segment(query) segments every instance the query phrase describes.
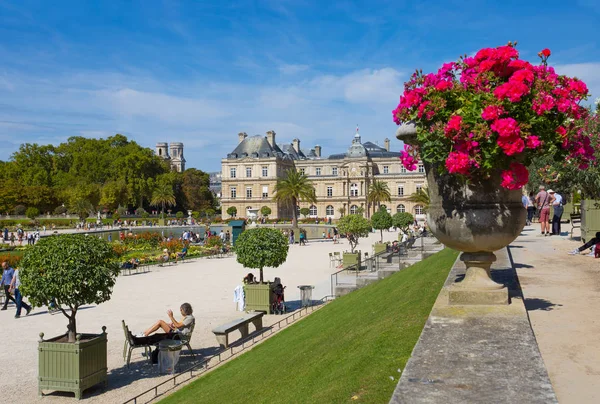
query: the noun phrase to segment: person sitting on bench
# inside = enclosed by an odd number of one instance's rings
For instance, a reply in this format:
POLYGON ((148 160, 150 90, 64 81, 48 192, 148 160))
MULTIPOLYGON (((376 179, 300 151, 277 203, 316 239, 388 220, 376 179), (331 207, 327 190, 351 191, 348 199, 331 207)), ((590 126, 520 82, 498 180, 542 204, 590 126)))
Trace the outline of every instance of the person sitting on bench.
POLYGON ((166 263, 168 262, 170 258, 170 253, 169 255, 168 249, 164 249, 163 252, 163 254, 158 257, 158 261, 162 263, 166 263))
POLYGON ((577 255, 581 252, 589 248, 592 248, 592 252, 588 255, 598 257, 599 254, 600 256, 599 246, 596 245, 600 243, 600 232, 597 232, 594 238, 591 239, 586 243, 580 247, 568 253, 571 255, 577 255))
POLYGON ((180 307, 180 312, 183 317, 180 321, 175 320, 172 310, 168 310, 167 315, 172 322, 168 323, 163 320, 159 320, 142 333, 137 334, 135 337, 139 339, 144 338, 144 341, 150 343, 156 343, 165 339, 171 339, 178 334, 182 334, 188 336, 195 324, 195 320, 192 307, 189 303, 183 303, 180 307), (152 335, 157 330, 161 329, 165 332, 152 335))

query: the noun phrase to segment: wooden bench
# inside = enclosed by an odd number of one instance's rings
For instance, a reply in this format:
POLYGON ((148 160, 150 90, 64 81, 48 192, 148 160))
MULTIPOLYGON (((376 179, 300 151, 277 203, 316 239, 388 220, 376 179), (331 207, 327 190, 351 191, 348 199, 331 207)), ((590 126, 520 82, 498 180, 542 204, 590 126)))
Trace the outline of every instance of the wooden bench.
POLYGON ((221 347, 228 348, 229 344, 228 334, 233 331, 239 329, 241 334, 241 339, 246 338, 249 334, 249 329, 248 324, 251 323, 254 325, 256 331, 263 329, 262 318, 265 313, 263 312, 250 312, 243 317, 217 327, 212 330, 216 337, 221 347))
POLYGON ((573 236, 573 232, 575 228, 580 228, 581 224, 581 214, 570 213, 570 222, 571 226, 570 237, 571 239, 573 236))

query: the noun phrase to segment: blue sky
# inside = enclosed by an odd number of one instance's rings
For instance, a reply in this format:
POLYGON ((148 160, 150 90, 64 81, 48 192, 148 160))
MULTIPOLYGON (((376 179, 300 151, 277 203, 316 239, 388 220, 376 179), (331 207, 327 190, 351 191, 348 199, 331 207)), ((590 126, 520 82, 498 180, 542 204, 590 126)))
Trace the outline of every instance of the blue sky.
POLYGON ((391 117, 406 78, 417 68, 430 71, 462 54, 516 40, 522 57, 537 63, 537 51, 547 47, 554 52, 550 60, 562 74, 576 75, 588 83, 594 98, 600 96, 600 52, 598 28, 600 3, 591 0, 567 1, 376 1, 356 2, 284 0, 221 2, 217 1, 27 1, 0 1, 0 160, 7 160, 22 142, 59 143, 72 136, 103 137, 119 132, 151 148, 158 141, 183 141, 188 166, 210 171, 220 170, 220 160, 236 146, 238 131, 254 135, 275 129, 278 142, 288 142, 298 136, 304 149, 320 144, 327 155, 347 149, 358 123, 363 139, 382 143, 385 137, 393 138, 392 147, 397 150, 401 146, 393 137, 395 126, 391 117))

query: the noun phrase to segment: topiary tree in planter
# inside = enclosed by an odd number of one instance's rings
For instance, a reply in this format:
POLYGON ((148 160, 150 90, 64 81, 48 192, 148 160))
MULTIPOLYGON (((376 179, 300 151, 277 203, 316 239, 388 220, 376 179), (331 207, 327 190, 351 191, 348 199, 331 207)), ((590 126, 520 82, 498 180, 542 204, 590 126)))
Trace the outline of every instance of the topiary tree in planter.
POLYGON ((260 211, 261 211, 261 213, 264 217, 268 217, 272 212, 271 208, 270 208, 267 206, 263 206, 260 211))
POLYGON ((34 220, 35 220, 36 217, 39 216, 39 211, 37 208, 33 207, 28 207, 26 210, 25 214, 29 219, 34 220))
POLYGON ((33 248, 26 250, 21 263, 21 287, 23 294, 29 297, 31 303, 35 306, 49 305, 54 300, 61 311, 68 319, 68 342, 75 342, 77 329, 76 324, 76 315, 80 307, 87 304, 98 304, 109 300, 120 269, 114 251, 109 243, 99 238, 72 234, 65 234, 40 239, 33 248), (69 312, 61 307, 68 307, 69 312))
POLYGON ((286 261, 287 255, 289 248, 288 242, 283 234, 278 229, 264 228, 256 228, 243 231, 236 240, 235 249, 237 256, 237 261, 246 268, 260 269, 260 283, 264 283, 263 276, 263 267, 272 267, 277 268, 286 261))
POLYGON ((341 234, 345 234, 349 242, 351 249, 351 253, 353 253, 360 237, 367 237, 372 228, 371 223, 369 220, 357 214, 350 214, 340 219, 337 226, 341 234))
POLYGON ((392 225, 392 217, 387 211, 386 207, 381 207, 378 211, 373 214, 371 218, 372 226, 375 230, 376 229, 380 230, 381 238, 381 243, 383 243, 383 229, 389 229, 392 225))
POLYGON ((114 250, 107 241, 83 235, 66 234, 41 239, 33 248, 27 250, 21 262, 21 287, 24 295, 29 296, 30 302, 36 306, 55 304, 68 319, 68 334, 45 340, 41 332, 38 345, 39 365, 39 391, 48 390, 71 391, 79 399, 84 390, 98 383, 107 383, 107 340, 104 326, 101 334, 77 334, 76 315, 80 307, 86 304, 98 304, 109 300, 119 272, 119 267, 114 250))
POLYGON ((237 215, 237 208, 234 206, 230 206, 226 211, 226 212, 229 216, 234 217, 237 215))
POLYGON ((392 218, 393 226, 394 226, 400 229, 405 232, 409 227, 410 225, 414 223, 414 219, 413 215, 407 212, 397 212, 392 218))

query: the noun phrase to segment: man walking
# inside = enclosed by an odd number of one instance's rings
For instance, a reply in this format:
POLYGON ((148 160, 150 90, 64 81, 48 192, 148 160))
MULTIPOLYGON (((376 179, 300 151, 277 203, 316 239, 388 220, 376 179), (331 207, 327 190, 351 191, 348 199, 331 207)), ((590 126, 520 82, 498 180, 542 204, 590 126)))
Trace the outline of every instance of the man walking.
POLYGON ((560 194, 551 189, 547 192, 554 197, 554 201, 552 203, 553 208, 552 229, 552 235, 560 235, 561 231, 561 220, 564 209, 563 202, 562 204, 563 199, 560 194))
POLYGON ((5 292, 5 301, 3 306, 1 310, 7 310, 9 300, 12 300, 16 305, 17 302, 10 292, 10 285, 13 279, 14 275, 14 269, 8 265, 8 261, 2 261, 2 267, 3 271, 1 280, 0 284, 3 288, 5 292))
POLYGON ((32 309, 33 308, 23 301, 23 297, 21 294, 19 289, 21 285, 19 274, 19 270, 18 269, 14 271, 14 275, 10 286, 10 290, 14 292, 16 300, 16 313, 15 317, 16 319, 20 318, 22 308, 26 308, 26 315, 29 315, 32 309))
POLYGON ((541 185, 539 188, 539 191, 535 199, 536 206, 540 212, 539 218, 541 229, 541 236, 550 236, 549 220, 549 216, 550 206, 554 201, 554 197, 545 191, 545 186, 541 185))

